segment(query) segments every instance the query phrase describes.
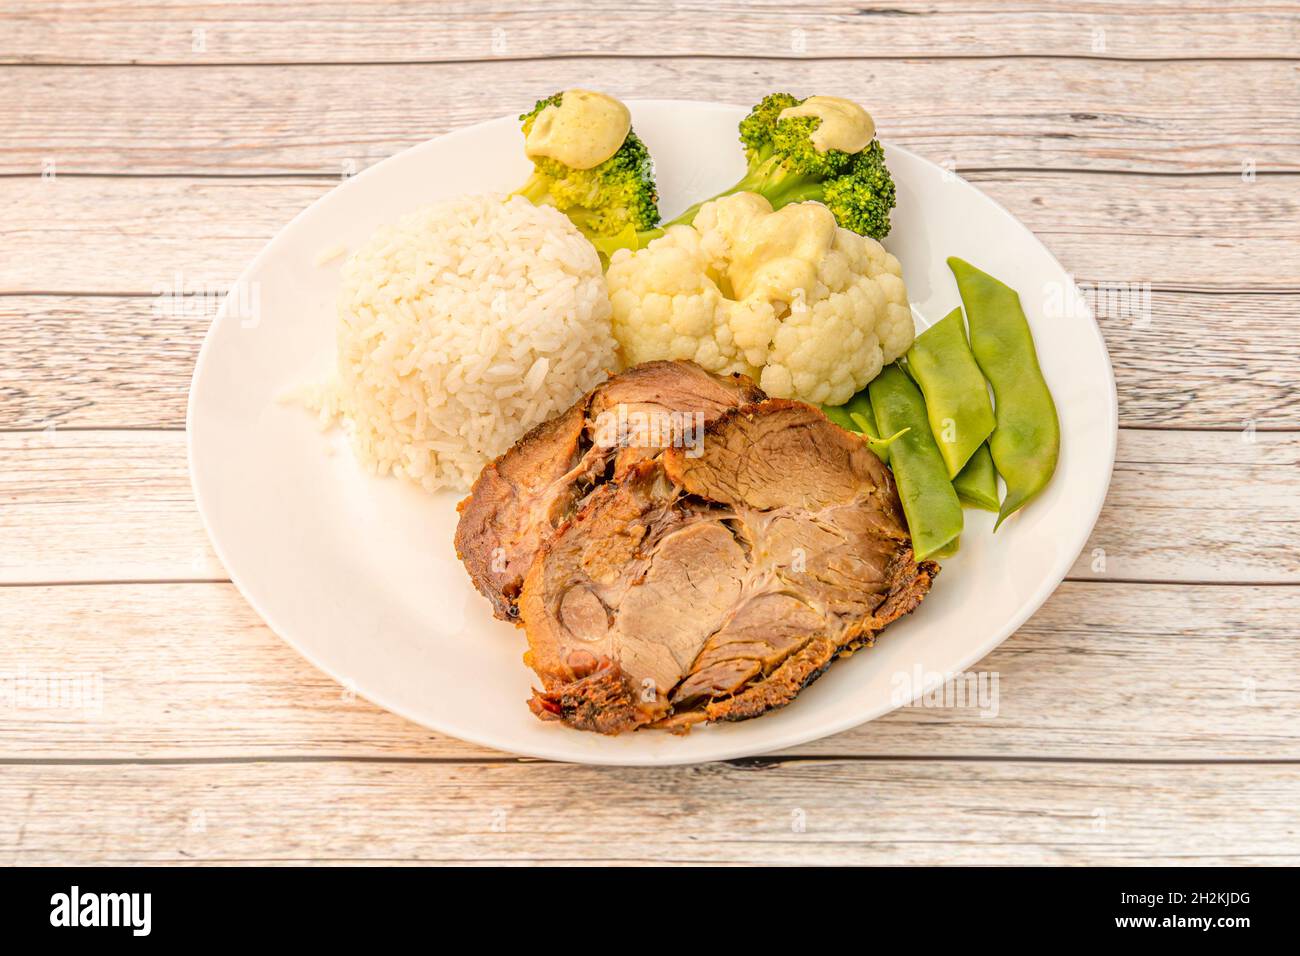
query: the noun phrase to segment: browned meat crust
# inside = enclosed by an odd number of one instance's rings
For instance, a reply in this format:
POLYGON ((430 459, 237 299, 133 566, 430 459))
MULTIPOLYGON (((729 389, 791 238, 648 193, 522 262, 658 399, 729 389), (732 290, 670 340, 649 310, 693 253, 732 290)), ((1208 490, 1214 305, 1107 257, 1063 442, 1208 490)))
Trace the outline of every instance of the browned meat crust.
POLYGON ((476 588, 491 601, 496 617, 512 621, 518 616, 518 592, 538 550, 596 487, 619 476, 638 460, 656 457, 676 436, 670 430, 653 437, 649 447, 622 447, 605 443, 602 424, 619 411, 634 423, 656 414, 673 421, 700 413, 707 424, 731 407, 764 399, 764 393, 743 375, 716 376, 689 362, 647 362, 604 382, 562 414, 532 429, 503 455, 485 467, 466 498, 457 506, 461 516, 455 536, 455 547, 476 588))
POLYGON ((554 528, 572 509, 582 489, 581 480, 589 464, 581 446, 585 421, 582 407, 575 406, 563 414, 534 428, 506 453, 485 467, 472 487, 470 495, 457 506, 461 515, 455 535, 455 548, 477 589, 490 600, 496 617, 512 621, 516 615, 515 604, 523 579, 537 549, 554 528))
POLYGON ((533 713, 543 720, 560 720, 573 728, 611 735, 635 729, 646 721, 636 705, 635 690, 619 665, 606 659, 600 659, 586 675, 559 687, 553 694, 535 691, 528 703, 533 713))
POLYGON ((838 657, 850 655, 856 650, 874 643, 876 634, 888 624, 915 609, 927 593, 940 568, 933 560, 914 564, 910 546, 898 553, 891 567, 889 593, 875 613, 851 629, 851 635, 838 645, 824 637, 812 638, 760 681, 735 694, 716 698, 693 710, 686 710, 654 724, 656 728, 684 734, 695 723, 714 721, 738 721, 752 718, 786 705, 827 670, 838 657))
POLYGON ((519 605, 531 648, 526 658, 545 685, 530 703, 535 713, 584 729, 613 734, 648 725, 681 732, 701 721, 746 719, 785 705, 841 656, 870 643, 883 627, 920 604, 939 568, 932 562, 915 563, 892 476, 861 440, 832 424, 816 409, 798 402, 767 400, 723 412, 709 427, 699 456, 677 448, 630 465, 618 480, 602 485, 540 546, 522 588, 519 605))

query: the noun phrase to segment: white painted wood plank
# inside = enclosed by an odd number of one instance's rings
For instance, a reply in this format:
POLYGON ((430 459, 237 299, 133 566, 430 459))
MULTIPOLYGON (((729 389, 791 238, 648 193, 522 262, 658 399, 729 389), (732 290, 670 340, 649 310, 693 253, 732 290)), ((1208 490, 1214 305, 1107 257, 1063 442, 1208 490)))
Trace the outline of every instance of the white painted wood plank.
MULTIPOLYGON (((950 698, 902 709, 861 728, 790 750, 786 754, 1124 760, 1300 760, 1300 725, 1291 677, 1300 667, 1300 646, 1291 623, 1300 609, 1300 587, 1181 587, 1068 581, 1026 625, 978 665, 990 695, 983 700, 950 698)), ((55 758, 59 760, 379 757, 421 759, 490 759, 496 752, 439 735, 370 705, 312 667, 271 633, 229 584, 0 587, 0 760, 55 758)), ((522 654, 523 637, 504 632, 493 639, 517 640, 522 654)), ((523 700, 502 700, 502 707, 524 707, 523 700)))
POLYGON ((549 57, 559 54, 590 55, 804 57, 996 56, 1037 55, 1128 58, 1293 57, 1299 35, 1296 13, 1285 5, 1265 6, 1216 2, 1077 2, 1034 0, 1010 6, 997 0, 937 3, 932 0, 891 0, 887 7, 831 1, 739 0, 697 5, 637 0, 598 0, 571 6, 532 2, 505 6, 480 2, 417 2, 385 0, 267 4, 253 0, 229 0, 217 5, 189 0, 157 0, 148 4, 85 0, 76 4, 76 17, 47 0, 9 0, 0 6, 0 63, 211 63, 354 62, 549 57))
POLYGON ((546 764, 417 764, 323 763, 144 766, 14 766, 0 776, 0 817, 13 823, 0 834, 0 861, 10 864, 62 863, 525 862, 867 863, 1066 864, 1294 864, 1300 861, 1300 835, 1293 810, 1300 793, 1300 773, 1295 766, 1119 766, 831 760, 770 765, 618 770, 546 764))
POLYGON ((751 104, 773 90, 831 93, 858 99, 873 113, 880 137, 960 168, 1054 168, 1188 173, 1239 173, 1247 160, 1261 172, 1300 169, 1300 111, 1293 93, 1300 79, 1300 61, 1216 60, 1117 63, 1103 60, 1019 59, 784 60, 580 59, 397 65, 129 67, 0 67, 0 173, 37 175, 51 162, 57 171, 122 175, 220 173, 337 173, 366 166, 401 149, 470 123, 523 111, 540 97, 573 85, 606 90, 623 98, 678 98, 751 104))

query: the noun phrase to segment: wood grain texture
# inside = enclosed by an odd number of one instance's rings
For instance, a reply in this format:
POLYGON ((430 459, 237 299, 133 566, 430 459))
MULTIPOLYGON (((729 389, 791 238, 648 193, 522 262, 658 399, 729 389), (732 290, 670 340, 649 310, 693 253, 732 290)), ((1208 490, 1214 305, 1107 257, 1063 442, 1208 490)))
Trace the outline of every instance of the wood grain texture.
POLYGON ((1292 677, 1300 668, 1294 622, 1300 607, 1300 358, 1293 335, 1300 293, 1300 57, 1300 12, 1291 4, 1164 0, 1001 0, 681 4, 597 0, 578 6, 391 0, 199 3, 194 0, 0 0, 0 576, 0 863, 321 862, 1300 863, 1300 726, 1292 677), (1123 425, 1115 476, 1103 516, 1068 580, 1024 627, 978 666, 999 676, 998 715, 989 720, 974 707, 906 708, 861 728, 771 758, 666 770, 599 769, 524 762, 421 729, 346 692, 276 639, 225 578, 193 508, 181 430, 183 410, 195 353, 220 294, 272 234, 343 175, 451 128, 517 111, 542 93, 576 84, 624 95, 750 102, 773 89, 846 93, 867 100, 886 139, 952 165, 1027 223, 1083 282, 1151 284, 1151 316, 1100 315, 1117 374, 1123 425), (83 675, 103 693, 98 708, 56 707, 27 695, 34 679, 83 675))
MULTIPOLYGON (((137 584, 0 589, 0 760, 315 758, 490 759, 501 754, 439 735, 381 710, 323 675, 273 635, 229 584, 137 584)), ((1067 581, 1018 632, 973 669, 997 677, 996 698, 903 708, 869 725, 784 752, 789 755, 1125 760, 1300 760, 1291 677, 1300 667, 1300 649, 1289 621, 1300 611, 1300 587, 1187 587, 1067 581)), ((522 636, 503 627, 485 638, 523 644, 522 636)), ((503 700, 502 707, 524 707, 523 701, 503 700)))
MULTIPOLYGON (((85 428, 183 428, 188 391, 197 352, 220 300, 218 296, 192 295, 182 301, 166 297, 17 295, 0 297, 0 429, 85 428)), ((1235 295, 1153 291, 1150 316, 1127 316, 1119 310, 1097 310, 1116 375, 1121 426, 1244 429, 1252 421, 1257 428, 1300 430, 1300 352, 1294 348, 1296 315, 1300 308, 1300 295, 1286 293, 1235 295)))
POLYGON ((213 553, 195 506, 188 476, 184 432, 64 432, 44 431, 0 435, 4 469, 0 471, 0 583, 121 580, 225 579, 226 573, 213 553))
MULTIPOLYGON (((1122 431, 1111 491, 1094 532, 1074 566, 1072 575, 1092 580, 1300 582, 1300 433, 1238 432, 1122 431)), ((224 577, 194 508, 185 461, 185 435, 181 432, 54 431, 0 434, 0 454, 8 465, 0 474, 0 583, 160 580, 224 577)))
POLYGON ((197 66, 189 68, 0 66, 0 130, 0 173, 36 175, 51 162, 62 172, 125 175, 217 173, 310 173, 338 175, 460 126, 518 112, 552 90, 578 86, 607 90, 623 98, 680 98, 750 104, 775 89, 833 92, 865 101, 883 138, 959 168, 1054 168, 1173 173, 1238 173, 1251 160, 1259 172, 1300 170, 1300 109, 1292 93, 1300 82, 1300 62, 1264 60, 1136 62, 1031 59, 777 60, 595 59, 405 65, 197 66))
POLYGON ((1288 7, 1222 2, 1026 2, 1010 7, 995 0, 970 0, 951 10, 928 0, 893 0, 887 5, 771 0, 736 0, 699 6, 630 0, 596 0, 572 7, 533 2, 508 6, 479 2, 295 2, 267 5, 257 0, 229 0, 218 5, 187 0, 163 0, 137 5, 114 0, 75 3, 75 18, 64 5, 41 0, 0 4, 0 63, 251 63, 509 59, 579 55, 786 57, 1016 56, 1039 55, 1122 58, 1293 57, 1300 32, 1296 12, 1288 7))
POLYGON ((0 835, 0 861, 12 864, 56 861, 79 863, 505 862, 888 863, 899 864, 1296 863, 1299 859, 1294 808, 1300 789, 1297 766, 1118 766, 829 760, 618 770, 548 764, 378 764, 353 762, 213 765, 14 766, 0 776, 0 816, 16 823, 0 835))
POLYGON ((197 354, 220 300, 214 296, 192 296, 181 299, 158 297, 53 296, 0 296, 0 429, 61 427, 184 428, 190 382, 197 354))
MULTIPOLYGON (((229 286, 253 257, 294 215, 335 186, 339 179, 58 178, 51 180, 0 177, 0 204, 5 210, 6 255, 0 259, 0 292, 72 292, 170 294, 176 290, 218 294, 229 286)), ((970 181, 1004 205, 1040 237, 1074 276, 1096 283, 1149 283, 1153 289, 1232 292, 1300 291, 1300 236, 1292 224, 1300 212, 1300 176, 1263 176, 1248 184, 1238 176, 1180 178, 1040 172, 969 173, 970 181)))

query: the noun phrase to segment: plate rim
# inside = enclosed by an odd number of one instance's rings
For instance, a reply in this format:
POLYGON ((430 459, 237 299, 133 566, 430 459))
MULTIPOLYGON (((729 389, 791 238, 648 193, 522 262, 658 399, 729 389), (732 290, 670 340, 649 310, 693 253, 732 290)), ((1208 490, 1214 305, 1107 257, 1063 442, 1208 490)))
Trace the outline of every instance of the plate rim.
MULTIPOLYGON (((594 766, 661 766, 692 765, 764 755, 843 733, 917 701, 940 683, 927 679, 906 702, 873 707, 810 731, 797 731, 728 753, 703 757, 674 754, 671 750, 654 754, 627 754, 612 750, 576 756, 540 748, 505 748, 501 743, 450 721, 435 722, 384 700, 384 694, 356 687, 288 634, 251 594, 235 571, 211 523, 195 465, 194 423, 197 385, 209 355, 214 329, 226 318, 232 291, 241 288, 270 255, 276 240, 326 198, 372 175, 407 152, 475 132, 482 127, 515 119, 513 113, 450 130, 392 153, 316 198, 284 223, 240 272, 211 321, 198 352, 187 396, 186 421, 186 464, 199 520, 220 563, 241 596, 272 632, 316 669, 375 705, 428 730, 509 755, 594 766)), ((1059 588, 1094 529, 1112 482, 1118 441, 1118 398, 1114 368, 1100 326, 1089 304, 1078 299, 1088 327, 1105 360, 1107 447, 1105 477, 1085 511, 1089 515, 1077 545, 1067 548, 1047 579, 1007 622, 994 631, 995 637, 981 643, 949 673, 961 673, 980 661, 1014 634, 1059 588)), ((883 146, 957 178, 991 204, 1024 237, 1036 244, 1078 292, 1074 277, 1041 239, 1003 204, 967 180, 910 149, 882 140, 883 146)), ((672 98, 626 99, 629 108, 670 106, 676 104, 744 111, 749 108, 716 101, 672 98)))

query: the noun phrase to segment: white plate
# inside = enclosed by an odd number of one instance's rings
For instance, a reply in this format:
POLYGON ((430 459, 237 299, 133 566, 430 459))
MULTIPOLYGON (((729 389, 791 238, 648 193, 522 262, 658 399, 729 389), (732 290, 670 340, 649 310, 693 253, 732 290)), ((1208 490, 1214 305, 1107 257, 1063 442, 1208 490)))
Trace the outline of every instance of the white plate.
MULTIPOLYGON (((528 171, 515 118, 500 118, 412 148, 343 183, 294 219, 252 262, 215 319, 198 359, 188 410, 190 468, 199 508, 218 554, 241 591, 272 628, 314 664, 367 699, 436 731, 517 754, 600 764, 672 764, 731 758, 784 748, 841 731, 886 713, 930 684, 977 662, 1025 621, 1056 588, 1085 542, 1105 496, 1113 463, 1117 413, 1112 370, 1098 328, 1086 310, 1053 308, 1073 286, 1063 268, 1023 225, 972 186, 898 146, 886 149, 899 197, 887 246, 901 259, 914 310, 925 325, 960 303, 945 257, 961 256, 1020 290, 1035 335, 1041 364, 1059 407, 1063 447, 1056 476, 1045 493, 992 537, 990 514, 969 510, 960 555, 947 561, 930 595, 915 614, 890 626, 876 647, 837 664, 787 708, 755 720, 700 729, 683 738, 649 731, 609 739, 536 720, 524 704, 535 678, 522 662, 523 633, 494 619, 453 554, 456 494, 431 496, 398 480, 370 478, 358 467, 340 436, 322 434, 308 413, 276 401, 285 388, 321 373, 333 352, 337 262, 318 266, 320 251, 340 242, 353 249, 376 228, 422 203, 462 193, 512 189, 528 171)), ((744 166, 735 136, 741 108, 692 102, 631 102, 635 127, 655 156, 664 212, 669 215, 737 180, 744 166)))

